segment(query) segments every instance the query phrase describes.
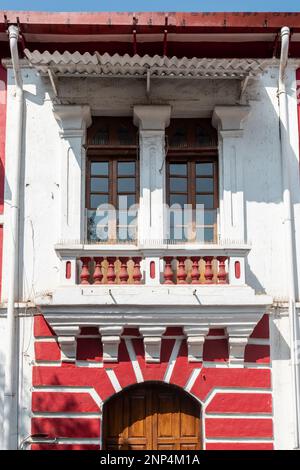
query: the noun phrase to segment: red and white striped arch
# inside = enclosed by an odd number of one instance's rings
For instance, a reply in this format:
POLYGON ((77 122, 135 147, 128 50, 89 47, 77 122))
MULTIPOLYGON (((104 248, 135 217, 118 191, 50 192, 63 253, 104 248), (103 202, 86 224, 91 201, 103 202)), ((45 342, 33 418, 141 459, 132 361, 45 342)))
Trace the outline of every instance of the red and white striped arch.
POLYGON ((228 366, 228 344, 223 330, 211 330, 205 342, 203 363, 189 362, 187 356, 187 344, 180 328, 168 328, 162 340, 161 357, 160 363, 150 364, 145 362, 143 342, 137 330, 131 329, 125 330, 120 344, 118 362, 110 364, 103 363, 101 341, 96 329, 90 328, 83 328, 77 342, 77 357, 75 363, 61 363, 61 355, 57 339, 41 314, 35 318, 35 365, 33 370, 32 417, 32 434, 45 433, 51 438, 57 437, 56 444, 39 443, 33 445, 31 449, 99 449, 101 445, 101 419, 103 403, 116 393, 128 386, 146 381, 160 381, 177 385, 198 399, 202 405, 204 449, 273 449, 273 437, 271 375, 269 360, 269 343, 268 316, 264 316, 255 329, 245 350, 245 368, 232 368, 228 366))

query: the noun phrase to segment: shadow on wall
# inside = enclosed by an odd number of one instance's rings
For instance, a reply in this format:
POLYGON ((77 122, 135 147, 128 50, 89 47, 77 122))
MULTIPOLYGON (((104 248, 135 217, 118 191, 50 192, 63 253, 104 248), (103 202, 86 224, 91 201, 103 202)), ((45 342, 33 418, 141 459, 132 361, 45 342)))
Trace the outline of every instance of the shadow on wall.
MULTIPOLYGON (((4 403, 3 398, 5 383, 5 356, 0 350, 0 423, 1 429, 3 429, 4 409, 4 403)), ((3 440, 3 431, 0 435, 0 449, 4 449, 3 440)))
MULTIPOLYGON (((33 447, 34 450, 53 450, 58 446, 59 449, 77 450, 84 449, 99 449, 99 445, 68 445, 42 442, 46 439, 50 440, 70 438, 73 439, 79 438, 84 439, 99 439, 100 443, 100 412, 99 408, 88 393, 61 392, 59 389, 57 391, 49 392, 35 391, 32 395, 32 408, 33 416, 40 414, 40 417, 33 417, 31 421, 31 435, 41 434, 46 436, 37 440, 33 447), (79 414, 85 412, 84 418, 74 417, 73 413, 79 414), (53 417, 43 417, 42 413, 53 413, 53 417), (57 413, 61 417, 54 417, 57 413), (72 417, 67 417, 69 412, 72 417)), ((51 383, 51 387, 62 386, 61 381, 54 375, 51 383)))
MULTIPOLYGON (((259 91, 261 98, 258 102, 249 100, 252 111, 246 121, 244 135, 249 144, 244 156, 244 170, 243 181, 237 181, 237 191, 242 191, 244 186, 245 239, 252 243, 252 248, 246 263, 246 282, 255 289, 256 293, 267 293, 264 281, 254 272, 252 259, 260 265, 261 272, 266 276, 268 272, 275 273, 284 273, 285 268, 284 263, 286 257, 277 251, 284 250, 284 239, 280 241, 278 237, 281 232, 284 238, 283 218, 283 207, 279 207, 283 202, 282 164, 280 144, 281 140, 277 103, 272 102, 268 89, 274 87, 274 77, 266 76, 264 80, 264 86, 260 86, 259 91), (283 260, 283 267, 278 266, 278 259, 283 260), (260 258, 257 252, 257 248, 264 254, 260 258), (251 114, 255 111, 255 119, 251 119, 251 114), (264 129, 264 132, 257 133, 257 129, 264 129), (251 203, 258 203, 256 207, 251 203)), ((288 161, 292 177, 291 182, 294 206, 300 202, 299 162, 294 150, 290 144, 286 157, 288 161)), ((294 253, 296 253, 295 227, 293 227, 294 239, 294 253)), ((295 93, 289 86, 290 94, 295 93)), ((292 128, 289 121, 288 129, 292 128)), ((275 70, 276 77, 279 71, 275 70)), ((292 99, 296 99, 293 94, 292 99)))

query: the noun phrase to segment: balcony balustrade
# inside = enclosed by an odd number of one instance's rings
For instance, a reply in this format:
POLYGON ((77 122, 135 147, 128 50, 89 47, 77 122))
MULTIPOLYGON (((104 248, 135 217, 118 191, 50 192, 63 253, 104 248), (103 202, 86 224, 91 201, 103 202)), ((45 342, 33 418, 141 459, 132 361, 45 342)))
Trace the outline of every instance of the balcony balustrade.
POLYGON ((61 280, 63 285, 94 285, 164 285, 168 286, 183 285, 245 285, 245 260, 250 248, 246 246, 233 246, 211 245, 198 247, 168 246, 157 248, 138 248, 134 246, 88 245, 68 246, 60 245, 56 247, 62 262, 62 271, 61 280))

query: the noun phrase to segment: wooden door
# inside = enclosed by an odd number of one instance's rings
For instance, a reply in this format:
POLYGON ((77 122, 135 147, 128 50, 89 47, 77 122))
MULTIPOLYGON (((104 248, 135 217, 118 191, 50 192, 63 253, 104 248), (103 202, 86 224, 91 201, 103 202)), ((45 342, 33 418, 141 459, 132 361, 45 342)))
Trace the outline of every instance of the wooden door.
POLYGON ((201 448, 200 419, 200 405, 183 391, 173 386, 152 384, 148 385, 143 384, 132 388, 117 395, 107 402, 104 407, 103 426, 103 448, 109 450, 197 450, 201 448))

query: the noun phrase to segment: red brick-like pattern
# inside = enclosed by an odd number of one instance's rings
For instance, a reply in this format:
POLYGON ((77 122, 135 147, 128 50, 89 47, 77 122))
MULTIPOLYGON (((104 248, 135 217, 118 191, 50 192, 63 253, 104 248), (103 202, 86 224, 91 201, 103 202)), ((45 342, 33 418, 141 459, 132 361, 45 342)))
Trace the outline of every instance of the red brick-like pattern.
POLYGON ((32 450, 52 449, 66 450, 99 449, 101 433, 101 414, 99 403, 104 402, 116 393, 114 386, 110 379, 107 369, 113 372, 121 388, 137 383, 134 367, 129 354, 126 342, 130 341, 144 381, 164 381, 177 335, 181 344, 169 382, 182 388, 186 386, 196 369, 195 381, 191 383, 189 392, 202 402, 204 424, 203 428, 204 446, 207 450, 228 449, 244 450, 273 449, 272 395, 271 390, 271 371, 269 367, 269 345, 265 344, 268 337, 268 316, 265 315, 254 330, 245 352, 245 368, 228 368, 228 343, 224 329, 211 329, 204 345, 204 363, 188 361, 187 343, 182 337, 182 330, 178 328, 168 328, 162 342, 160 363, 149 364, 145 362, 143 342, 137 329, 126 328, 119 347, 119 359, 117 363, 103 364, 101 340, 96 328, 83 328, 77 342, 77 358, 76 363, 61 362, 59 345, 53 332, 46 322, 42 315, 37 315, 34 324, 36 364, 33 369, 32 418, 32 433, 43 433, 59 439, 56 443, 37 443, 32 446, 32 450))

